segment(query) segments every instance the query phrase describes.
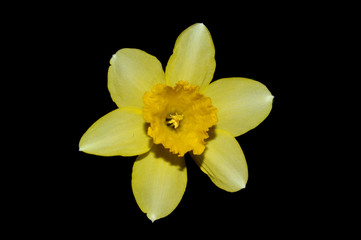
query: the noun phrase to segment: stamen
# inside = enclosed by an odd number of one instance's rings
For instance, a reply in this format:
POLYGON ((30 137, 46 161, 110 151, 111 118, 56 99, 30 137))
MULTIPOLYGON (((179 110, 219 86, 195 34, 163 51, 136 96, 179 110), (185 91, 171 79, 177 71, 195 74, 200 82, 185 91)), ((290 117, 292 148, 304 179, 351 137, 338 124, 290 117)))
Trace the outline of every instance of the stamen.
POLYGON ((167 116, 166 118, 167 126, 173 127, 175 129, 179 127, 181 119, 182 121, 184 116, 181 114, 176 113, 174 114, 169 114, 168 118, 167 116))

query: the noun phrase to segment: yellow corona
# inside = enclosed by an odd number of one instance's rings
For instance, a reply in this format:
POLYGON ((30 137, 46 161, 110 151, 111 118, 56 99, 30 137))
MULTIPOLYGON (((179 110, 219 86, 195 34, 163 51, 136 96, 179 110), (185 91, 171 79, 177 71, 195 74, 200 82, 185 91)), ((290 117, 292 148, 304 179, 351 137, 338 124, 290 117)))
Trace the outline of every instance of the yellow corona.
POLYGON ((199 93, 199 87, 191 85, 188 82, 180 81, 173 87, 163 84, 158 84, 153 88, 151 92, 146 92, 143 98, 144 104, 143 111, 143 115, 146 122, 150 123, 148 130, 148 135, 153 138, 154 144, 161 144, 175 154, 182 156, 189 151, 193 151, 193 154, 199 155, 205 150, 205 139, 209 138, 208 130, 217 123, 217 110, 212 104, 210 98, 199 93))

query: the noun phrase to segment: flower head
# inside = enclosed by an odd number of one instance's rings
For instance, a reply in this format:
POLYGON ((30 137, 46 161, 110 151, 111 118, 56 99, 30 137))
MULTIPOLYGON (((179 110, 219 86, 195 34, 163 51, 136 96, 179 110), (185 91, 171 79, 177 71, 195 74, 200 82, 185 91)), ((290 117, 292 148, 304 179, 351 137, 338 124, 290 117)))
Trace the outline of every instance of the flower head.
POLYGON ((168 215, 174 210, 180 201, 186 188, 187 174, 184 156, 188 151, 203 172, 207 174, 215 185, 229 192, 235 192, 245 187, 248 177, 247 164, 241 148, 235 138, 259 125, 268 115, 272 109, 273 96, 263 84, 247 78, 226 78, 217 80, 210 84, 215 70, 215 50, 211 36, 207 28, 202 24, 194 24, 181 33, 177 40, 171 57, 164 72, 160 63, 156 58, 138 49, 120 49, 111 59, 108 74, 108 87, 112 98, 119 108, 102 117, 91 126, 82 137, 79 144, 79 149, 87 153, 105 156, 112 156, 116 155, 127 156, 139 155, 134 163, 132 177, 132 187, 135 198, 142 211, 153 221, 168 215))
POLYGON ((199 87, 190 85, 186 82, 180 81, 173 88, 164 84, 159 84, 154 87, 151 92, 146 92, 143 98, 144 102, 143 115, 146 122, 150 123, 148 130, 148 135, 152 137, 155 144, 161 144, 171 152, 181 157, 187 152, 192 150, 194 154, 199 155, 205 150, 205 139, 209 137, 207 131, 217 123, 217 109, 212 104, 210 98, 199 93, 199 87))

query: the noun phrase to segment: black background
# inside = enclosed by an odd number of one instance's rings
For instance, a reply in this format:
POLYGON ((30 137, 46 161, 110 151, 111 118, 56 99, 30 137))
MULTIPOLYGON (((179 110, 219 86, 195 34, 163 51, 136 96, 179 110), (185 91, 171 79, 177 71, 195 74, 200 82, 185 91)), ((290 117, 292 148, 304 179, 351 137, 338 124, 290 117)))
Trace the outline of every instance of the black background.
MULTIPOLYGON (((309 71, 313 69, 320 50, 316 34, 322 31, 323 22, 314 25, 310 20, 315 12, 297 6, 271 6, 238 6, 237 10, 228 5, 225 11, 214 6, 212 11, 206 10, 173 12, 169 10, 154 12, 145 8, 141 12, 133 6, 109 7, 100 11, 95 5, 90 8, 67 8, 59 12, 49 12, 29 25, 40 26, 41 38, 37 39, 42 51, 37 66, 42 69, 38 74, 46 77, 45 86, 47 90, 39 101, 46 113, 39 125, 48 133, 39 145, 43 151, 34 153, 43 160, 29 163, 23 169, 32 168, 29 179, 23 186, 25 202, 19 201, 22 223, 32 223, 27 231, 38 233, 45 229, 53 235, 76 236, 92 235, 104 237, 109 234, 119 238, 131 233, 136 237, 145 235, 172 237, 195 232, 209 236, 220 234, 243 236, 250 234, 255 237, 267 235, 282 236, 306 234, 318 228, 318 221, 325 212, 321 200, 315 197, 314 182, 310 182, 314 172, 313 168, 316 164, 308 158, 306 152, 312 151, 313 146, 301 139, 309 133, 303 124, 312 121, 310 114, 304 114, 305 99, 313 94, 312 90, 304 93, 304 83, 309 71), (236 193, 229 193, 217 188, 187 154, 186 159, 188 175, 187 188, 179 205, 169 216, 151 223, 136 204, 131 187, 131 170, 136 157, 103 157, 86 154, 78 151, 78 144, 81 137, 96 120, 116 108, 107 89, 107 73, 111 56, 122 48, 138 48, 157 57, 165 68, 178 35, 189 26, 198 22, 204 23, 211 33, 216 51, 216 69, 213 80, 228 77, 247 77, 263 83, 275 97, 270 115, 256 128, 237 138, 244 152, 249 167, 249 179, 246 188, 236 193), (309 55, 311 49, 317 49, 316 54, 309 55)), ((32 56, 40 52, 33 49, 32 56)))

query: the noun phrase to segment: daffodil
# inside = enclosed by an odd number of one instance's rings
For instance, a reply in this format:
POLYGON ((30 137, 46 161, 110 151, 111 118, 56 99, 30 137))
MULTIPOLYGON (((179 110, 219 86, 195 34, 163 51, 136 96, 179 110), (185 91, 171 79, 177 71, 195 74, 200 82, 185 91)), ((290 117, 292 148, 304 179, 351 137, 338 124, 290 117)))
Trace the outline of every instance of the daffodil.
POLYGON ((273 97, 269 90, 261 83, 250 79, 237 77, 220 79, 211 83, 215 69, 215 49, 210 33, 204 24, 194 24, 181 33, 176 41, 175 46, 164 72, 157 58, 141 50, 125 48, 120 50, 112 56, 108 73, 108 88, 112 99, 118 108, 97 120, 83 135, 79 144, 79 150, 91 154, 106 156, 132 156, 139 155, 134 163, 132 175, 132 187, 135 199, 140 208, 147 216, 152 221, 168 216, 178 205, 185 191, 187 182, 187 169, 184 155, 189 152, 191 157, 216 186, 230 192, 235 192, 245 187, 248 179, 247 164, 242 149, 235 138, 256 127, 268 116, 272 107, 273 97))

